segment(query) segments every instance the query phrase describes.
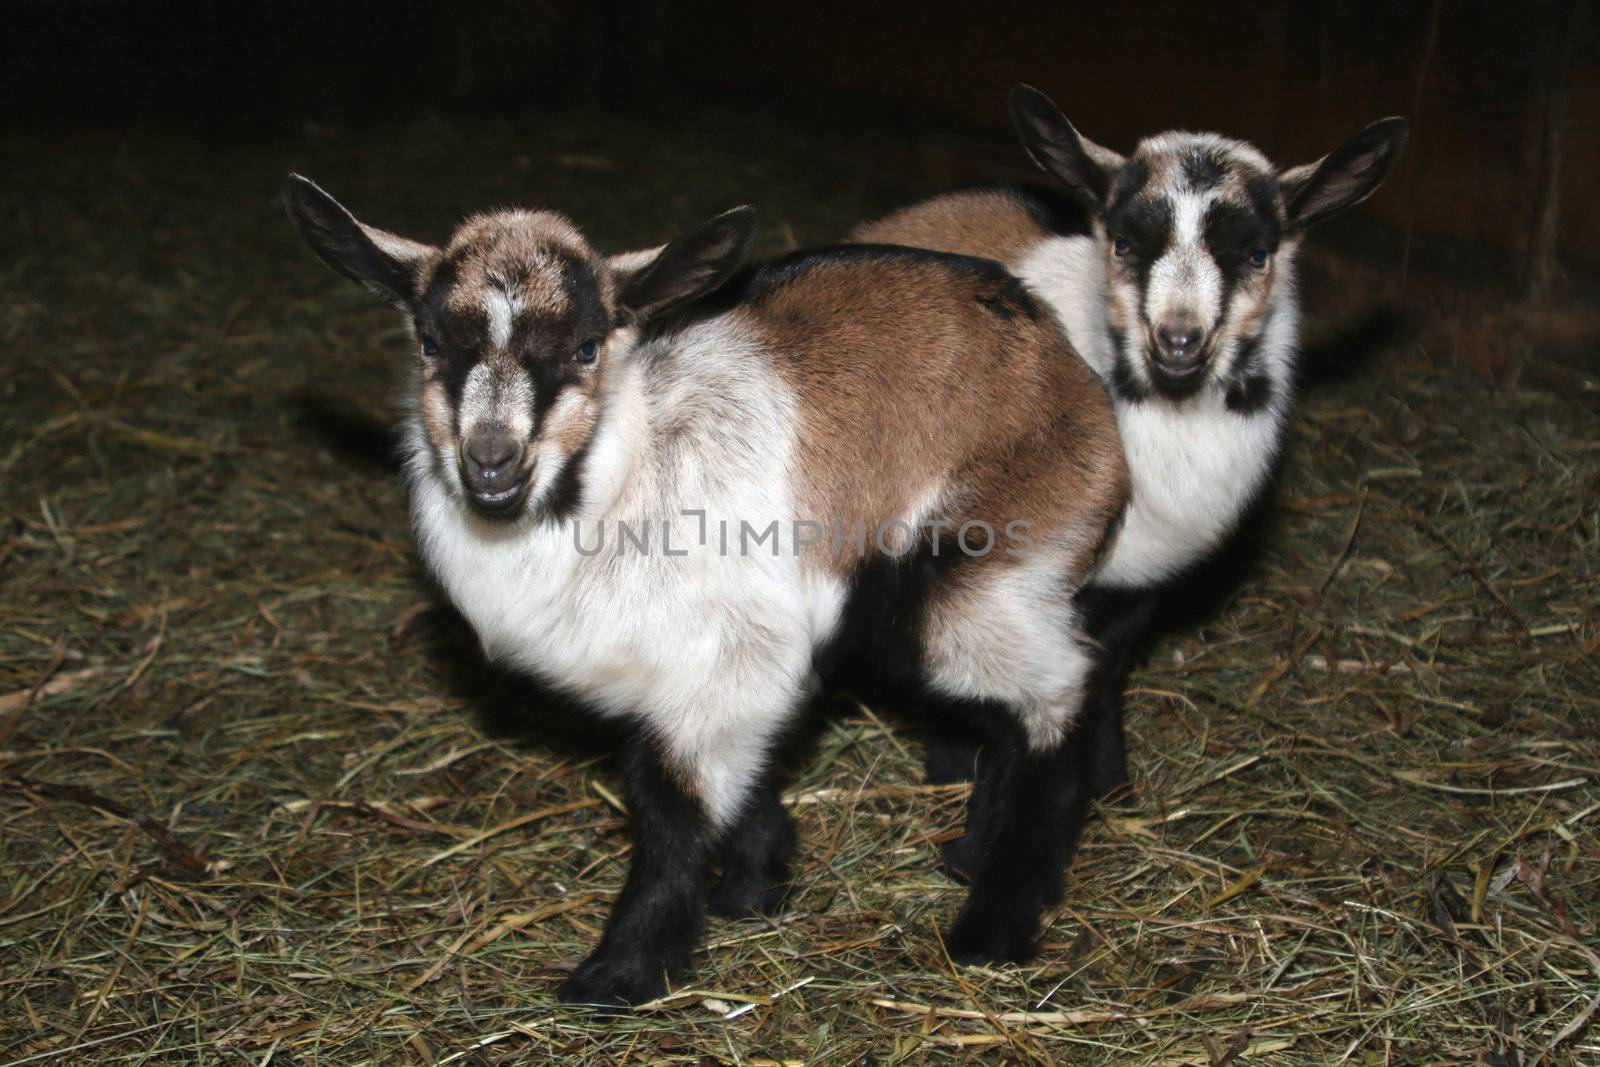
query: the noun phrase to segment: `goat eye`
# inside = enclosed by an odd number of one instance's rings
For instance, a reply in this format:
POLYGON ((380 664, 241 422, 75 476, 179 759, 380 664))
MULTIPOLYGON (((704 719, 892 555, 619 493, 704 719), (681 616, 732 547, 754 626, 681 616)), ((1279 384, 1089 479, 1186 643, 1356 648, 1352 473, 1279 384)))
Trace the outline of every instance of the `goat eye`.
POLYGON ((1118 237, 1113 241, 1113 250, 1115 255, 1122 256, 1126 254, 1130 249, 1130 243, 1126 238, 1118 237))
POLYGON ((583 341, 578 348, 576 358, 579 363, 592 363, 596 357, 598 350, 598 339, 590 338, 583 341))
POLYGON ((432 336, 424 334, 420 337, 421 346, 423 353, 430 356, 438 354, 439 347, 436 341, 432 336))
POLYGON ((1257 268, 1261 268, 1265 266, 1268 256, 1266 249, 1257 249, 1251 253, 1249 258, 1252 265, 1257 268))

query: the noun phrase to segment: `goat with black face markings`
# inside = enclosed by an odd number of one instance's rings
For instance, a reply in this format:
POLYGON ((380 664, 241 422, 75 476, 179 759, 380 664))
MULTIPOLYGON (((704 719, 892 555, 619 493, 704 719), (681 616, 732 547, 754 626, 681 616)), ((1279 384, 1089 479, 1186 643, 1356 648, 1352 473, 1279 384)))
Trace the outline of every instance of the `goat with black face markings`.
POLYGON ((1127 495, 1127 472, 1106 391, 1019 282, 993 262, 905 249, 853 247, 797 254, 734 274, 754 231, 749 209, 731 211, 657 250, 604 259, 567 220, 550 212, 502 212, 470 219, 441 250, 364 226, 309 180, 291 175, 283 190, 289 213, 320 258, 408 314, 417 332, 418 375, 406 467, 418 553, 494 658, 570 691, 634 728, 624 763, 634 842, 629 873, 598 947, 562 987, 563 998, 588 1003, 638 1002, 658 995, 691 953, 710 867, 721 864, 711 908, 729 916, 770 910, 780 898, 794 835, 768 760, 840 651, 878 662, 936 698, 990 714, 1002 735, 986 781, 991 817, 970 828, 973 888, 945 940, 959 961, 1020 959, 1031 953, 1043 907, 1057 896, 1073 844, 1055 828, 1082 819, 1080 753, 1063 743, 1080 708, 1089 664, 1074 599, 1127 495), (974 551, 974 527, 987 527, 989 551, 974 551), (626 525, 635 540, 603 540, 626 525), (745 529, 773 538, 750 547, 745 529))
MULTIPOLYGON (((1161 589, 1218 550, 1271 479, 1293 398, 1299 313, 1294 274, 1296 253, 1307 228, 1367 199, 1390 173, 1408 137, 1405 120, 1393 117, 1372 123, 1320 161, 1280 171, 1250 144, 1211 133, 1170 132, 1147 138, 1127 157, 1083 138, 1047 96, 1024 84, 1012 92, 1011 113, 1026 150, 1038 166, 1063 184, 1071 199, 1024 187, 979 188, 939 195, 856 228, 852 240, 905 245, 996 259, 1019 276, 1051 308, 1072 345, 1110 387, 1133 481, 1127 513, 1080 602, 1098 647, 1091 706, 1080 727, 1095 750, 1093 792, 1104 797, 1127 782, 1122 687, 1131 649, 1151 623, 1161 589)), ((970 745, 930 739, 930 772, 944 778, 971 762, 970 745)))

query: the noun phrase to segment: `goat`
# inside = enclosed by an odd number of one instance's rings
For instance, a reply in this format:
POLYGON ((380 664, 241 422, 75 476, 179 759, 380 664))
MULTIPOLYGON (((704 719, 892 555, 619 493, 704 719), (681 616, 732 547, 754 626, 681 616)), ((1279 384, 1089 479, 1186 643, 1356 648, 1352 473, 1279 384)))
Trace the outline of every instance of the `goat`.
POLYGON ((841 656, 874 661, 891 678, 994 722, 1002 737, 978 787, 990 800, 968 825, 971 890, 945 941, 961 962, 1019 960, 1031 954, 1043 908, 1057 897, 1086 802, 1076 750, 1066 745, 1090 666, 1074 600, 1127 496, 1127 471, 1107 393, 1026 288, 994 262, 901 248, 849 247, 803 252, 740 270, 755 224, 751 209, 733 209, 657 249, 604 258, 567 219, 550 211, 505 211, 472 217, 439 249, 364 225, 310 180, 291 174, 282 190, 288 213, 319 258, 406 314, 415 332, 416 385, 404 440, 413 532, 421 560, 495 660, 570 693, 629 728, 623 763, 634 845, 628 873, 598 946, 560 988, 565 1001, 614 1005, 653 999, 689 961, 707 886, 713 912, 730 917, 769 912, 780 903, 795 835, 771 766, 773 751, 841 656))
MULTIPOLYGON (((1094 751, 1092 793, 1104 798, 1129 782, 1123 726, 1123 681, 1132 650, 1151 624, 1162 590, 1222 547, 1271 480, 1293 398, 1299 314, 1294 259, 1308 228, 1368 198, 1391 172, 1407 140, 1407 123, 1397 116, 1373 122, 1319 161, 1279 171, 1251 144, 1210 133, 1169 132, 1143 139, 1128 157, 1083 138, 1045 93, 1021 84, 1011 93, 1010 113, 1029 157, 1072 196, 1018 186, 975 188, 937 195, 855 228, 850 240, 903 245, 995 259, 1012 271, 1050 307, 1069 341, 1110 388, 1133 484, 1125 517, 1079 603, 1097 649, 1090 706, 1079 729, 1094 751)), ((929 775, 947 780, 973 764, 970 744, 930 736, 929 775)))

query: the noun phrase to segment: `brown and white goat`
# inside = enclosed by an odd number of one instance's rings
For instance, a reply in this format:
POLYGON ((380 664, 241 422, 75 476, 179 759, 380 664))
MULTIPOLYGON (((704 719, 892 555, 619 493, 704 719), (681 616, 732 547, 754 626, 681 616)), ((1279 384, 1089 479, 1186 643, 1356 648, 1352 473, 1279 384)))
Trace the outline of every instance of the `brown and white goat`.
POLYGON ((771 770, 772 751, 840 656, 866 662, 943 702, 989 718, 1002 736, 985 768, 964 854, 973 889, 945 940, 958 961, 1017 960, 1031 954, 1042 908, 1057 896, 1073 844, 1059 828, 1079 821, 1086 801, 1066 738, 1082 703, 1089 661, 1074 600, 1126 498, 1127 472, 1106 391, 1024 287, 993 262, 905 249, 845 248, 799 253, 735 274, 753 234, 753 212, 732 210, 655 251, 605 259, 565 218, 547 211, 491 213, 468 220, 441 249, 366 227, 312 182, 292 175, 283 186, 287 210, 316 254, 405 313, 415 328, 417 380, 406 467, 418 553, 494 659, 569 691, 634 728, 624 763, 634 842, 629 873, 598 947, 560 990, 565 999, 588 1003, 638 1002, 659 995, 692 951, 710 867, 721 864, 712 910, 738 916, 775 907, 794 836, 771 770))
MULTIPOLYGON (((1127 157, 1084 138, 1044 93, 1023 84, 1011 96, 1011 114, 1028 155, 1069 194, 1018 186, 968 189, 936 196, 856 228, 851 239, 993 258, 1011 270, 1050 308, 1069 340, 1111 389, 1132 480, 1128 511, 1080 603, 1097 651, 1084 741, 1095 746, 1093 792, 1101 796, 1128 781, 1122 723, 1122 682, 1132 646, 1144 636, 1164 587, 1218 551, 1271 480, 1294 395, 1299 317, 1294 258, 1308 228, 1366 199, 1391 172, 1407 139, 1407 124, 1397 117, 1372 123, 1319 161, 1279 171, 1252 145, 1213 133, 1169 132, 1143 139, 1127 157)), ((972 762, 968 746, 930 738, 930 774, 950 778, 972 762)))

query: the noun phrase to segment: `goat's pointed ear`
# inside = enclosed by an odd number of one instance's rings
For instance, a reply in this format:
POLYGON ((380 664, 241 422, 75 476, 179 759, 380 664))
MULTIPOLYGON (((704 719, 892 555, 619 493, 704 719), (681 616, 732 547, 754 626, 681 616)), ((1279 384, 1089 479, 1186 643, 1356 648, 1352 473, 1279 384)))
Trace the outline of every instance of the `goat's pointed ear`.
POLYGON ((316 255, 331 268, 361 284, 391 305, 406 311, 414 309, 419 268, 436 252, 432 247, 359 223, 352 214, 313 181, 298 174, 289 174, 282 184, 282 198, 288 214, 316 255))
POLYGON ((1122 156, 1083 137, 1048 96, 1029 85, 1019 84, 1011 93, 1009 106, 1012 119, 1026 152, 1035 164, 1064 184, 1070 192, 1092 210, 1104 206, 1114 177, 1126 162, 1122 156))
POLYGON ((627 251, 613 254, 606 258, 609 266, 621 283, 625 282, 627 278, 647 265, 664 250, 665 245, 658 245, 651 248, 627 251))
POLYGON ((616 258, 622 261, 618 279, 621 303, 640 323, 719 287, 739 268, 755 235, 756 213, 752 207, 743 206, 721 214, 676 239, 654 253, 632 253, 616 258))
POLYGON ((1390 117, 1372 123, 1319 161, 1290 169, 1280 176, 1279 184, 1286 208, 1287 226, 1290 230, 1302 230, 1361 202, 1372 195, 1393 170, 1408 139, 1408 123, 1401 117, 1390 117))

